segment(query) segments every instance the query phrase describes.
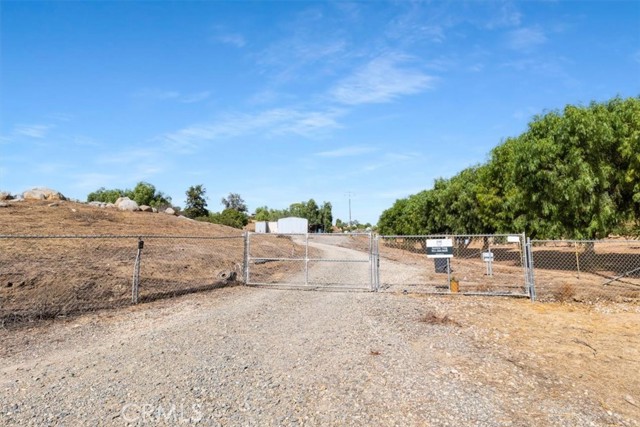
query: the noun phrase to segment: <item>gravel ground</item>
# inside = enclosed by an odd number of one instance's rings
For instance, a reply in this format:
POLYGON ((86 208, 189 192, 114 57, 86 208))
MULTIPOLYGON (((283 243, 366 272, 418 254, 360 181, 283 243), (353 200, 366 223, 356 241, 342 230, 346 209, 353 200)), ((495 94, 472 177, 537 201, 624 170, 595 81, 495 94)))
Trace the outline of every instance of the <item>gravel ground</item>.
POLYGON ((304 425, 407 426, 586 426, 639 425, 636 421, 602 408, 597 396, 511 358, 497 345, 480 345, 479 330, 444 315, 455 297, 416 298, 398 293, 342 292, 314 292, 242 287, 235 287, 109 312, 98 313, 55 324, 6 340, 0 361, 0 425, 164 425, 191 424, 233 426, 304 425))

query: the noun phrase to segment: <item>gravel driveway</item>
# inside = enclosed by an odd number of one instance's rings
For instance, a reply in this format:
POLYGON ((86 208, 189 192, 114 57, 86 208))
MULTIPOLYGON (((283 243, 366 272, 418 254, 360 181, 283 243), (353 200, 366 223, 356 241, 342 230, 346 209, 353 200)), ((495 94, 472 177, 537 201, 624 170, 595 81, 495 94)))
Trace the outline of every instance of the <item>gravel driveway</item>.
POLYGON ((571 426, 638 425, 603 409, 596 397, 507 358, 498 348, 478 345, 476 328, 464 326, 445 316, 451 297, 416 298, 400 293, 337 292, 314 292, 242 287, 233 287, 113 312, 103 312, 52 325, 39 332, 32 331, 6 345, 0 359, 0 425, 161 425, 190 424, 234 426, 301 425, 409 426, 571 426))

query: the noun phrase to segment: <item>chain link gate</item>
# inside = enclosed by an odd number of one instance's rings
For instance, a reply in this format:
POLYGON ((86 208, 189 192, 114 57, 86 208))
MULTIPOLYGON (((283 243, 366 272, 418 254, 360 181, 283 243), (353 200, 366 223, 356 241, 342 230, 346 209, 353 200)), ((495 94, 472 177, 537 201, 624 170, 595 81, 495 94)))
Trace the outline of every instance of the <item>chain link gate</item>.
POLYGON ((387 291, 405 291, 431 293, 455 293, 489 295, 506 295, 534 298, 533 283, 532 262, 524 234, 496 234, 492 235, 433 235, 411 236, 378 236, 374 244, 377 268, 375 276, 375 288, 387 291), (428 258, 427 253, 427 241, 441 239, 450 239, 453 246, 451 258, 428 258))
POLYGON ((375 273, 373 252, 374 248, 374 239, 371 233, 336 234, 296 234, 248 233, 245 254, 245 284, 252 285, 301 288, 323 290, 331 289, 340 290, 375 290, 374 281, 375 273))

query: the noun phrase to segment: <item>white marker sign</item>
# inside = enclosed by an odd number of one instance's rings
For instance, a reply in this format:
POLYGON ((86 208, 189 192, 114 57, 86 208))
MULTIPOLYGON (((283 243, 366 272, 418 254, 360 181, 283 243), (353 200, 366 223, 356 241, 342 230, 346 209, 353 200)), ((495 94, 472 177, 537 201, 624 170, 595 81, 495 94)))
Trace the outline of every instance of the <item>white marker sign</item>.
POLYGON ((427 239, 426 252, 428 258, 453 258, 453 239, 427 239))

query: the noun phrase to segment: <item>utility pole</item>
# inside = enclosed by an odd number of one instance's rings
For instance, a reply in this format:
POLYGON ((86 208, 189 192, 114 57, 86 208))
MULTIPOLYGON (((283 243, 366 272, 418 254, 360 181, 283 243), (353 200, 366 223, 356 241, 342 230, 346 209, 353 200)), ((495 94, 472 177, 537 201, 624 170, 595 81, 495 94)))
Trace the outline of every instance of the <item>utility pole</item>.
POLYGON ((354 193, 350 192, 348 192, 346 193, 349 199, 348 198, 349 204, 349 227, 353 226, 352 225, 351 205, 351 195, 354 193))

